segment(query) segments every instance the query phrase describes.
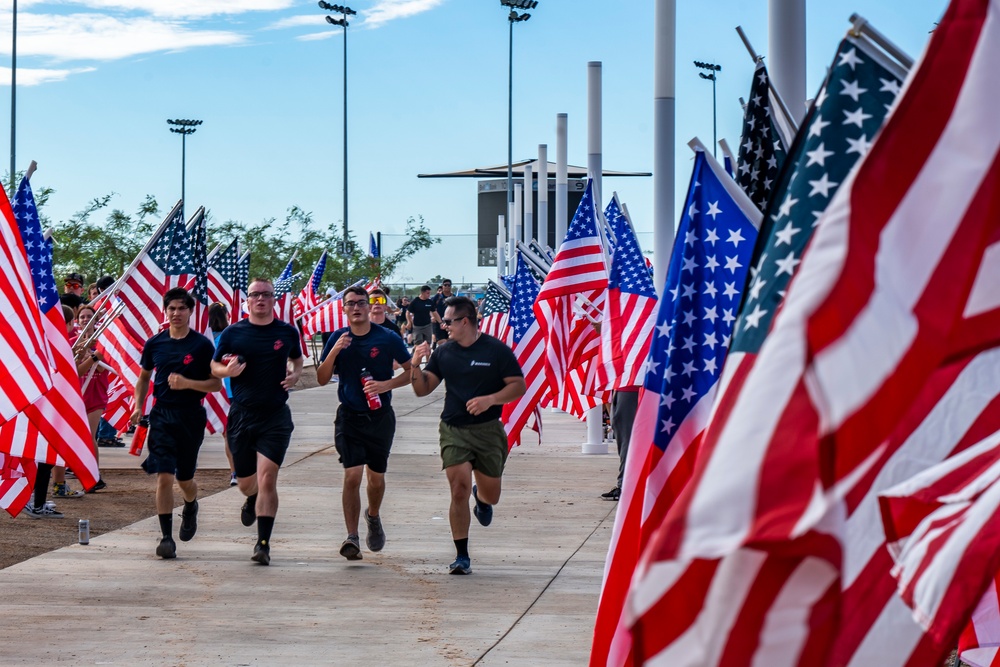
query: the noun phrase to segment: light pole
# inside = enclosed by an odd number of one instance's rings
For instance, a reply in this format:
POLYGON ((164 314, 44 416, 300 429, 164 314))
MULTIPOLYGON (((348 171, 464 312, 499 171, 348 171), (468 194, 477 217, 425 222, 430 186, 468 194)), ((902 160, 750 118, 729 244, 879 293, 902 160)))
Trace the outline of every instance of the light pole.
POLYGON ((186 202, 185 189, 186 140, 186 136, 195 132, 198 126, 202 124, 203 120, 179 119, 168 119, 167 123, 173 127, 169 128, 171 132, 182 135, 182 180, 181 209, 182 219, 184 216, 184 210, 186 202))
POLYGON ((346 6, 329 4, 323 0, 319 0, 318 4, 321 9, 343 14, 341 18, 335 19, 330 16, 326 16, 326 21, 332 25, 341 25, 344 29, 344 52, 343 103, 344 107, 343 116, 343 182, 343 242, 342 253, 345 257, 349 254, 348 249, 348 131, 347 100, 347 33, 348 23, 347 16, 355 15, 356 11, 346 6))
POLYGON ((716 111, 716 73, 721 71, 721 66, 715 64, 697 61, 694 61, 695 66, 699 68, 709 70, 709 75, 699 71, 699 76, 704 79, 712 81, 713 91, 713 156, 716 157, 717 138, 716 111))
MULTIPOLYGON (((512 90, 513 60, 512 56, 513 48, 513 27, 515 23, 526 21, 531 15, 525 12, 520 13, 516 10, 533 9, 538 5, 537 0, 499 0, 502 6, 511 8, 508 18, 509 26, 509 67, 508 90, 508 159, 507 182, 507 221, 508 229, 513 229, 514 195, 512 161, 512 90)), ((531 207, 531 199, 527 199, 527 206, 531 207)), ((532 193, 528 192, 525 196, 530 198, 532 193)))
POLYGON ((16 55, 17 51, 16 46, 17 22, 17 0, 13 0, 12 17, 12 46, 11 69, 11 131, 10 154, 10 197, 13 198, 16 191, 15 167, 16 116, 16 55))

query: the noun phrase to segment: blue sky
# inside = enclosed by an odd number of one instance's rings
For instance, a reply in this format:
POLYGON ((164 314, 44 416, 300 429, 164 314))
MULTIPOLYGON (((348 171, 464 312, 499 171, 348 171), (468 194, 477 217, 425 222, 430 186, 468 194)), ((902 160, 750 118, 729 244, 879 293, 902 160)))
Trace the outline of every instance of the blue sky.
MULTIPOLYGON (((329 26, 314 1, 291 0, 19 0, 18 25, 17 164, 40 163, 32 184, 56 189, 46 212, 56 220, 66 218, 96 196, 114 192, 113 206, 131 211, 150 193, 167 209, 180 196, 180 136, 169 133, 166 118, 199 118, 205 122, 187 142, 187 209, 204 204, 218 220, 282 218, 296 204, 324 223, 342 220, 342 28, 329 26)), ((348 38, 349 77, 350 227, 363 240, 370 231, 382 231, 387 252, 401 243, 406 217, 420 215, 444 243, 410 262, 393 279, 419 283, 440 272, 458 281, 483 281, 496 270, 476 267, 476 190, 474 180, 418 179, 415 175, 505 163, 507 143, 507 13, 497 0, 357 0, 348 38)), ((535 158, 539 143, 546 143, 554 161, 556 113, 569 114, 569 161, 586 165, 586 62, 603 62, 604 165, 606 169, 652 171, 653 0, 541 0, 530 21, 514 25, 514 159, 535 158)), ((687 141, 694 136, 712 141, 711 84, 698 78, 693 59, 722 64, 718 85, 718 136, 738 145, 741 114, 737 98, 748 94, 754 66, 733 28, 741 24, 759 52, 767 52, 767 0, 677 0, 677 200, 683 199, 691 162, 687 141)), ((942 0, 856 0, 852 3, 808 0, 807 5, 808 91, 816 90, 854 11, 858 13, 916 58, 947 4, 942 0)), ((605 194, 616 190, 629 209, 644 250, 652 250, 652 179, 606 179, 605 194)), ((0 126, 9 128, 10 6, 0 12, 0 126)), ((9 162, 9 130, 3 136, 3 165, 9 162)))

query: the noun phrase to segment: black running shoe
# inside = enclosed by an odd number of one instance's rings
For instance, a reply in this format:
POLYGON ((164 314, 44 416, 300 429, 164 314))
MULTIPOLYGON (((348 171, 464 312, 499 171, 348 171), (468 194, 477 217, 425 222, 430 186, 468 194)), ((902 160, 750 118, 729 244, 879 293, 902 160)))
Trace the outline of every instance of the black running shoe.
POLYGON ((340 554, 348 560, 361 560, 363 557, 360 547, 359 537, 351 535, 345 540, 340 549, 340 554))
POLYGON ((249 527, 256 521, 255 502, 257 497, 255 493, 253 496, 248 496, 245 501, 241 509, 241 521, 243 525, 249 527))
POLYGON ((156 550, 156 555, 164 559, 172 559, 176 557, 176 546, 174 540, 168 536, 162 538, 156 550))
POLYGON ((467 575, 472 573, 470 556, 458 556, 454 562, 449 565, 449 572, 453 575, 467 575))
POLYGON ((472 491, 475 502, 475 506, 473 509, 473 514, 482 526, 489 526, 492 521, 493 515, 493 506, 483 502, 478 499, 477 490, 477 486, 473 485, 472 491))
POLYGON ((182 513, 182 520, 179 532, 179 539, 184 542, 191 540, 196 535, 197 527, 198 502, 194 501, 190 506, 190 513, 186 502, 182 513))
POLYGON ((368 530, 366 538, 366 544, 369 549, 374 552, 381 551, 385 544, 386 540, 386 536, 379 516, 371 517, 366 508, 364 515, 368 530))
POLYGON ((605 500, 612 501, 617 501, 620 499, 621 491, 620 487, 617 486, 608 492, 601 494, 601 498, 605 500))
POLYGON ((254 551, 251 560, 252 560, 264 566, 268 566, 270 562, 269 550, 269 546, 265 544, 259 544, 254 546, 254 551))

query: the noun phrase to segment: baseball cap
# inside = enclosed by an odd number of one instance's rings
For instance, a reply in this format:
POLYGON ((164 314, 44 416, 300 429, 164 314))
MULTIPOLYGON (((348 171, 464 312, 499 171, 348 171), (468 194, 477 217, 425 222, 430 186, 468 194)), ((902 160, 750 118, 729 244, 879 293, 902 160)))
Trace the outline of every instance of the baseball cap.
POLYGON ((66 283, 75 282, 81 285, 84 283, 84 278, 82 274, 74 272, 67 275, 64 282, 66 283))

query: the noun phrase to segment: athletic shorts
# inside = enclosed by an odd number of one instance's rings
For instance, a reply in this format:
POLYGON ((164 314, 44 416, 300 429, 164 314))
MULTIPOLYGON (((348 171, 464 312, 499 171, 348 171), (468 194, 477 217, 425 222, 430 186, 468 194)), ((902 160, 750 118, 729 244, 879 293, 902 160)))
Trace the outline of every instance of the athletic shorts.
POLYGON ((436 342, 441 342, 449 339, 450 334, 448 330, 436 323, 433 323, 433 331, 435 338, 436 342))
POLYGON ((335 431, 335 445, 345 469, 366 464, 372 472, 385 473, 395 431, 396 421, 392 406, 387 406, 376 411, 356 412, 341 405, 337 410, 334 423, 335 431))
POLYGON ((489 477, 501 478, 509 450, 506 433, 503 426, 499 420, 493 420, 484 423, 461 426, 452 426, 442 422, 439 426, 440 446, 443 469, 469 461, 474 469, 489 477))
POLYGON ((233 404, 230 410, 227 426, 228 443, 237 477, 247 477, 256 473, 258 453, 280 466, 284 460, 294 428, 289 407, 285 403, 276 408, 246 408, 233 404))
POLYGON ((412 341, 413 345, 417 345, 423 342, 433 343, 433 328, 431 323, 421 326, 413 325, 413 334, 412 341))
POLYGON ((187 481, 192 479, 196 470, 198 454, 204 438, 207 420, 205 408, 199 404, 191 407, 173 408, 154 405, 149 415, 149 424, 146 444, 148 455, 141 467, 149 474, 168 473, 175 475, 177 481, 187 481))

